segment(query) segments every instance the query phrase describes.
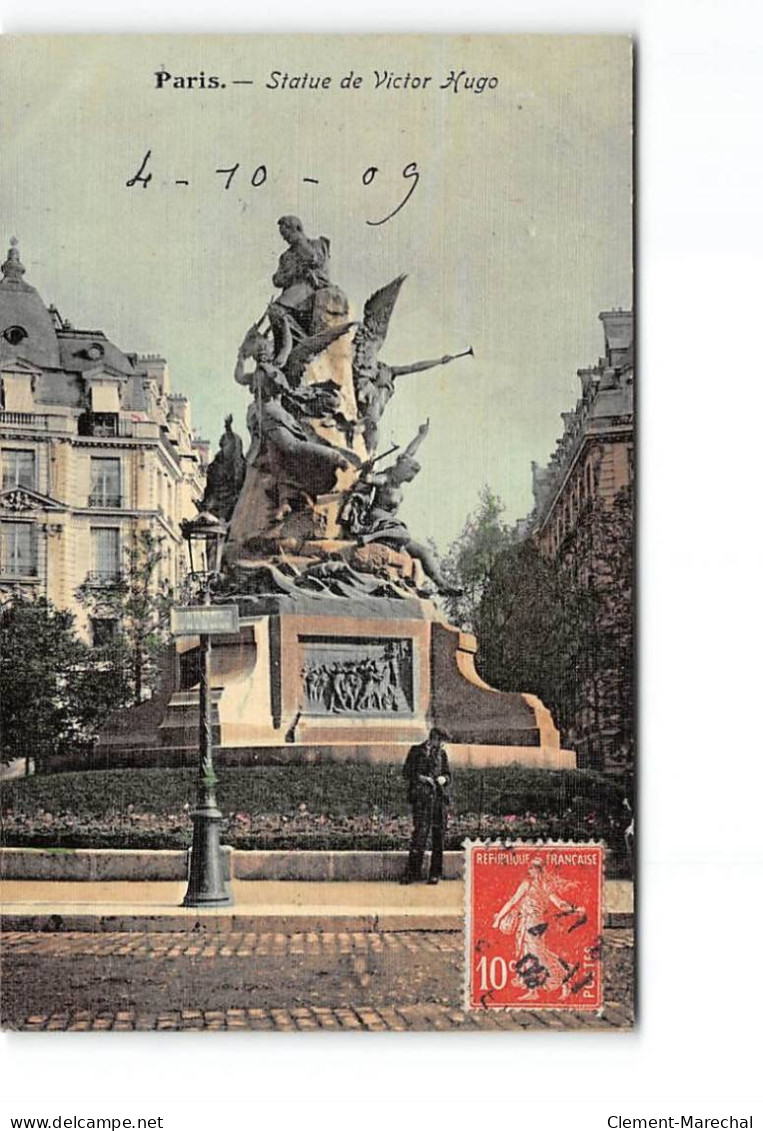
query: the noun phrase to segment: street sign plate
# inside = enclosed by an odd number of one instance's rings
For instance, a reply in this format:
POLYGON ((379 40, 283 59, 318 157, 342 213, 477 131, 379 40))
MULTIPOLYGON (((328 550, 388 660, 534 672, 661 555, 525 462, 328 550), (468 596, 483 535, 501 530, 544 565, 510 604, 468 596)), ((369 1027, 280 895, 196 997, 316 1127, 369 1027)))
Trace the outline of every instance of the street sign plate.
POLYGON ((221 635, 236 634, 239 630, 238 606, 234 605, 201 605, 193 606, 171 607, 170 630, 173 636, 221 635))

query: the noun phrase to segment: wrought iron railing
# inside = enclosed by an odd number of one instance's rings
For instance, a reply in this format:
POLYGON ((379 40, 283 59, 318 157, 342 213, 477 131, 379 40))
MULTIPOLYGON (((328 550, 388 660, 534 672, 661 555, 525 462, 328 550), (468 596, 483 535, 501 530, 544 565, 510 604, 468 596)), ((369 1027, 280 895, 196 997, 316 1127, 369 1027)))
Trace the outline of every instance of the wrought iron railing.
POLYGON ((120 495, 98 492, 90 495, 88 499, 88 506, 96 508, 105 508, 118 509, 124 507, 124 498, 120 495))
POLYGON ((93 586, 103 586, 116 584, 122 579, 122 574, 120 570, 114 569, 96 569, 88 572, 85 577, 83 584, 93 586))
POLYGON ((34 580, 38 578, 38 568, 36 564, 32 565, 26 565, 22 563, 11 563, 0 562, 0 580, 34 580))
POLYGON ((117 413, 84 413, 78 420, 78 431, 80 436, 100 438, 132 437, 134 433, 134 424, 132 420, 121 418, 117 413))

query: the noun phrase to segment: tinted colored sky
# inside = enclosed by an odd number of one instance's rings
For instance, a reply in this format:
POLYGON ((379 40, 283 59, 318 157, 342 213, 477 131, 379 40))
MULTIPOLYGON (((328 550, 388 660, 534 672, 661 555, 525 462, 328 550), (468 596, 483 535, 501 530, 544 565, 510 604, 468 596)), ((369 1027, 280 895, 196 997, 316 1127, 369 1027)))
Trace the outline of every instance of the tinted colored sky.
POLYGON ((309 234, 332 239, 332 279, 347 292, 358 313, 369 293, 401 272, 408 272, 382 356, 395 365, 474 347, 476 358, 401 380, 383 422, 382 440, 406 443, 427 416, 431 432, 420 452, 422 471, 407 493, 404 516, 417 538, 433 538, 442 549, 456 536, 485 482, 502 496, 512 519, 531 507, 530 460, 545 461, 580 390, 575 370, 596 360, 604 349, 599 310, 631 304, 631 44, 624 37, 21 37, 0 42, 2 165, 0 197, 3 237, 18 236, 27 278, 77 326, 103 329, 122 349, 167 356, 174 388, 190 395, 195 424, 216 445, 226 411, 233 411, 237 429, 245 433, 246 394, 231 379, 237 346, 274 291, 269 280, 282 249, 275 222, 282 213, 300 214, 309 234), (270 72, 333 77, 329 90, 268 90, 270 72), (157 70, 177 76, 217 76, 226 88, 155 87, 157 70), (441 89, 451 71, 498 79, 492 90, 441 89), (420 89, 378 89, 374 72, 432 78, 420 89), (401 173, 413 161, 421 177, 408 202, 389 222, 371 226, 396 207, 413 183, 401 173), (125 187, 151 149, 149 186, 125 187), (351 72, 364 78, 360 89, 341 89, 340 80, 351 72), (264 164, 268 178, 254 187, 250 178, 264 164))

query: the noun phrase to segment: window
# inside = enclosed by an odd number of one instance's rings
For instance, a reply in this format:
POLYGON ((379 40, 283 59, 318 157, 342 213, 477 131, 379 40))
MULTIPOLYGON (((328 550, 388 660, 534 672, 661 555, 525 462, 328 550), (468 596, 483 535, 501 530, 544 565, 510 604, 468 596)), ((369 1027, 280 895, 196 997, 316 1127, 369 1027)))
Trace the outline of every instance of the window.
POLYGON ((14 346, 18 345, 28 337, 28 333, 24 327, 18 325, 14 325, 7 328, 3 332, 3 336, 8 343, 14 346))
POLYGON ((6 449, 2 455, 2 490, 10 490, 21 487, 35 489, 35 450, 6 449))
POLYGON ((78 423, 78 430, 80 435, 98 437, 115 437, 120 434, 118 413, 108 413, 104 412, 98 413, 90 412, 81 414, 78 423))
POLYGON ((117 622, 115 618, 99 617, 92 617, 90 622, 91 626, 92 645, 95 647, 102 647, 112 642, 115 636, 117 627, 117 622))
POLYGON ((9 522, 0 524, 0 573, 7 577, 35 577, 37 573, 37 548, 36 527, 30 523, 13 523, 9 522))
POLYGON ((116 580, 120 573, 120 562, 119 558, 120 548, 119 529, 103 527, 91 529, 92 547, 92 577, 94 581, 107 582, 116 580))
POLYGON ((92 457, 91 462, 91 491, 89 499, 89 505, 99 507, 121 507, 122 503, 121 490, 121 470, 119 458, 110 458, 92 457))

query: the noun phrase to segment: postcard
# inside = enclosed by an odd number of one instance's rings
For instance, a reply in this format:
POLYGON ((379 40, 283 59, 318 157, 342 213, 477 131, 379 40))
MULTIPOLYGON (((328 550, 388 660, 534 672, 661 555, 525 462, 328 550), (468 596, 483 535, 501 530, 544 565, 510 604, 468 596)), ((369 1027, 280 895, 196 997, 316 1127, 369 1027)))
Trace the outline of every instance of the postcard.
POLYGON ((622 35, 4 36, 0 41, 0 217, 0 777, 2 908, 0 1022, 18 1030, 621 1031, 634 1025, 635 764, 633 658, 634 410, 632 41, 622 35))

